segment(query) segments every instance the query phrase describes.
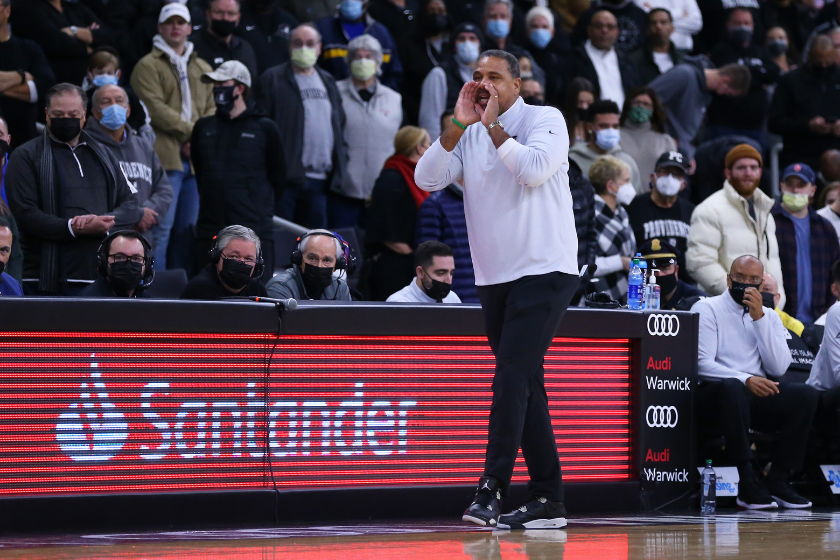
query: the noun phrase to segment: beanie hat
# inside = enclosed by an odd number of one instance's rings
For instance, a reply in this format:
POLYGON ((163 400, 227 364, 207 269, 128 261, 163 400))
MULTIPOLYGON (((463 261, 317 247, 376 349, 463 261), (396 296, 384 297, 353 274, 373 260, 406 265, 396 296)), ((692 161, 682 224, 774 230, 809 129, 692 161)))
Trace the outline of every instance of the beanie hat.
POLYGON ((761 168, 763 165, 762 155, 752 146, 746 143, 737 145, 728 152, 725 159, 725 168, 728 169, 738 160, 744 158, 748 158, 757 160, 761 168))

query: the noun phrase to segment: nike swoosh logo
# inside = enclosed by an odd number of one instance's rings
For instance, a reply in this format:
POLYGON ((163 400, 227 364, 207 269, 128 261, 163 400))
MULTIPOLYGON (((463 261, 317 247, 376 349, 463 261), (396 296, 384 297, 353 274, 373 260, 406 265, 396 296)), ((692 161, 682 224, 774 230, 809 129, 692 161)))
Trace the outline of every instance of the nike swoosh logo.
POLYGON ((250 31, 255 29, 257 27, 255 26, 246 26, 245 29, 246 31, 250 31))
POLYGON ((549 134, 553 134, 555 135, 557 134, 553 133, 553 131, 549 131, 549 134))

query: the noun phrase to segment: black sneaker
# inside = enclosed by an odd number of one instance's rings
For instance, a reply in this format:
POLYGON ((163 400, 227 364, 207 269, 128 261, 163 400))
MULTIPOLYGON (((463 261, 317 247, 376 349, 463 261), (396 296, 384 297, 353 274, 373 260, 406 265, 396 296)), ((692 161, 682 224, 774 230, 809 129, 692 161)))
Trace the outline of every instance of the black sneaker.
POLYGON ((808 508, 812 506, 811 502, 794 491, 786 481, 782 479, 766 479, 765 484, 772 498, 782 507, 796 509, 808 508))
POLYGON ((508 514, 501 515, 497 525, 501 529, 558 529, 567 526, 566 517, 567 513, 563 502, 555 502, 539 496, 518 509, 508 514))
POLYGON ((753 510, 772 509, 777 509, 778 505, 766 488, 761 483, 754 475, 750 477, 742 477, 739 483, 739 490, 736 502, 738 506, 753 510))
POLYGON ((470 522, 485 527, 496 527, 500 514, 500 500, 501 498, 498 481, 490 477, 482 477, 479 482, 479 486, 476 492, 473 503, 469 506, 462 516, 462 520, 470 522))

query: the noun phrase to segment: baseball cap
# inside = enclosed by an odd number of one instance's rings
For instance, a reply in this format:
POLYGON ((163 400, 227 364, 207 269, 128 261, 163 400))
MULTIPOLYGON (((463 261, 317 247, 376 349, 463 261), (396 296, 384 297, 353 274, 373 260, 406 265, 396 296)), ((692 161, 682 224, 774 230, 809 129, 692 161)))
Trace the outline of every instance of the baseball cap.
POLYGON ((669 151, 662 154, 658 159, 655 165, 655 169, 658 169, 670 167, 676 167, 680 169, 685 173, 687 173, 687 169, 685 165, 683 155, 677 151, 669 151))
POLYGON ((643 258, 652 262, 648 268, 655 268, 659 269, 664 267, 669 264, 675 264, 677 261, 677 249, 673 246, 665 241, 658 238, 654 238, 647 241, 640 249, 643 258))
POLYGON ((158 23, 163 23, 172 17, 179 16, 183 18, 187 23, 191 23, 191 16, 187 7, 179 3, 169 3, 162 8, 158 19, 158 23))
POLYGON ((806 164, 800 163, 795 163, 788 166, 784 171, 782 178, 783 181, 791 176, 797 176, 807 183, 813 184, 815 181, 815 174, 811 167, 806 164))
POLYGON ((202 83, 220 82, 224 82, 232 79, 250 88, 251 86, 251 79, 250 72, 244 64, 236 60, 229 60, 220 65, 215 71, 209 72, 201 76, 202 83))

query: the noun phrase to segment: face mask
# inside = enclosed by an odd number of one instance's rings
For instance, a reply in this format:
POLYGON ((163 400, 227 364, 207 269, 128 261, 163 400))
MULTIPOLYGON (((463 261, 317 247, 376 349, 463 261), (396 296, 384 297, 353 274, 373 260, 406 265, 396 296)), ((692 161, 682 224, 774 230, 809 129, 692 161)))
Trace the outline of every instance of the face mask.
POLYGON ((225 115, 229 115, 234 106, 235 101, 238 96, 234 96, 234 90, 236 86, 217 86, 213 88, 214 101, 218 111, 225 115))
POLYGON ((434 36, 439 34, 447 28, 449 23, 447 16, 442 14, 426 15, 425 24, 425 28, 428 36, 434 36))
POLYGON ((216 35, 224 38, 232 35, 237 25, 237 22, 217 19, 210 19, 210 30, 216 35))
POLYGON ((127 117, 127 109, 118 104, 114 104, 102 109, 102 116, 100 123, 106 128, 113 131, 119 130, 123 126, 125 125, 127 117))
POLYGON ((588 108, 582 108, 578 107, 577 110, 577 116, 579 121, 588 121, 590 117, 588 108))
POLYGON ((308 47, 299 47, 301 48, 292 49, 291 54, 291 60, 293 64, 299 68, 306 69, 311 68, 316 63, 318 55, 316 49, 308 47))
POLYGON ((344 19, 350 21, 356 21, 361 18, 363 11, 363 4, 362 0, 344 0, 341 2, 340 9, 341 13, 344 19))
POLYGON ((797 212, 807 207, 809 202, 809 195, 805 194, 798 194, 786 192, 783 192, 782 197, 782 202, 785 208, 793 212, 797 212))
POLYGON ((770 309, 775 309, 775 298, 774 294, 767 292, 761 292, 762 301, 762 305, 770 309))
POLYGON ((535 96, 531 96, 527 97, 523 97, 524 104, 536 106, 540 106, 544 105, 544 101, 540 98, 535 96))
POLYGON ((126 295, 136 289, 143 282, 143 264, 128 261, 122 262, 114 262, 109 265, 109 269, 108 279, 114 288, 116 292, 126 295))
POLYGON ((332 283, 332 279, 333 267, 321 267, 305 264, 302 273, 303 282, 309 296, 317 296, 332 283))
POLYGON ((601 149, 607 151, 618 145, 620 138, 620 130, 611 128, 605 129, 597 130, 595 144, 601 149))
POLYGON ((366 81, 376 74, 376 61, 368 59, 356 59, 350 65, 351 73, 353 77, 361 81, 366 81))
POLYGON ((479 50, 479 46, 476 42, 470 41, 466 41, 457 44, 456 49, 458 59, 464 64, 468 65, 472 64, 477 60, 480 53, 479 50))
POLYGON ((532 30, 530 34, 530 40, 533 45, 539 49, 544 49, 548 45, 552 38, 550 30, 541 28, 532 30))
POLYGON ((106 85, 118 85, 118 78, 115 76, 105 74, 101 74, 93 78, 92 83, 98 88, 102 87, 106 85))
POLYGON ((621 185, 618 190, 615 194, 617 201, 624 206, 628 205, 632 202, 636 195, 635 189, 631 183, 626 183, 621 185))
POLYGON ((498 39, 506 38, 509 34, 510 28, 508 21, 501 19, 495 19, 487 21, 487 33, 492 37, 498 39))
POLYGON ((49 129, 51 134, 59 141, 67 143, 78 137, 81 131, 81 118, 51 118, 49 129))
POLYGON ((778 40, 776 41, 772 41, 767 43, 766 48, 770 54, 774 57, 778 57, 788 52, 788 43, 785 41, 778 40))
POLYGON ((740 305, 744 305, 743 301, 746 289, 752 287, 758 289, 761 284, 747 284, 734 281, 730 278, 731 282, 731 286, 729 292, 734 301, 740 305))
POLYGON ((751 40, 753 32, 749 27, 737 27, 729 30, 729 36, 732 42, 737 46, 741 46, 747 43, 751 40))
POLYGON ((674 176, 669 174, 670 175, 657 177, 655 185, 658 192, 664 196, 669 197, 676 196, 679 192, 682 185, 682 181, 674 176))
POLYGON ((660 288, 660 292, 662 296, 667 295, 671 293, 676 289, 678 281, 676 273, 665 275, 660 275, 656 277, 656 281, 660 288))
POLYGON ((424 274, 429 277, 431 284, 430 288, 426 286, 424 281, 423 286, 424 292, 431 298, 438 302, 440 302, 448 296, 451 290, 451 285, 434 279, 424 271, 424 274))
POLYGON ((652 110, 645 107, 637 106, 632 106, 628 113, 628 118, 631 123, 637 124, 641 124, 649 122, 652 115, 652 110))
POLYGON ((222 269, 219 273, 219 277, 226 286, 233 290, 240 290, 246 286, 250 281, 253 268, 245 263, 232 259, 222 259, 222 269))

